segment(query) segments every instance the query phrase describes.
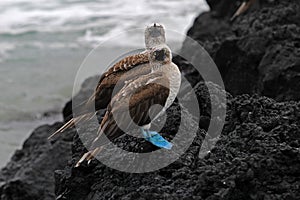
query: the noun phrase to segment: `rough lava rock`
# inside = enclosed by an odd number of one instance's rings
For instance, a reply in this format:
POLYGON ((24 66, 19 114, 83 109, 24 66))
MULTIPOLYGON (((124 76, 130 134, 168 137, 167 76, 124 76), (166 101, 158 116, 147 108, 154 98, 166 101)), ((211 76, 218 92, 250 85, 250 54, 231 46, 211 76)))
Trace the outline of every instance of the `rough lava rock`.
MULTIPOLYGON (((280 101, 293 99, 299 101, 299 80, 300 76, 299 63, 299 31, 300 16, 298 0, 264 0, 230 24, 229 19, 241 1, 217 0, 208 0, 213 12, 202 13, 196 20, 188 35, 201 43, 214 59, 224 79, 227 90, 235 96, 234 98, 213 83, 203 83, 201 78, 189 63, 178 57, 173 58, 193 86, 200 104, 201 116, 199 121, 195 121, 193 109, 183 107, 176 101, 167 112, 167 122, 161 131, 167 139, 172 140, 176 134, 181 119, 184 123, 184 129, 187 133, 190 128, 197 127, 197 134, 191 145, 180 158, 170 165, 157 171, 139 174, 121 172, 110 168, 94 159, 88 166, 86 162, 78 168, 74 168, 75 163, 87 151, 75 130, 71 129, 50 142, 46 139, 51 133, 60 127, 63 123, 57 123, 51 126, 47 125, 37 128, 25 142, 22 150, 18 150, 7 165, 0 173, 0 195, 3 200, 50 199, 94 200, 105 199, 203 199, 211 200, 224 199, 232 200, 249 199, 280 199, 287 200, 300 199, 300 103, 295 101, 278 103, 270 98, 250 94, 266 95, 280 101), (216 106, 220 109, 227 105, 226 123, 219 139, 212 133, 211 141, 218 141, 212 150, 208 148, 205 157, 200 157, 204 137, 208 135, 206 131, 210 121, 218 122, 218 118, 212 118, 211 113, 212 106, 216 106), (207 87, 212 87, 213 94, 208 98, 207 87), (228 101, 226 105, 221 103, 226 96, 228 101)), ((120 147, 133 152, 148 152, 158 150, 146 141, 129 136, 125 136, 114 141, 120 147)), ((189 44, 186 40, 181 51, 195 62, 202 62, 197 51, 189 52, 189 44)), ((72 114, 70 101, 64 109, 64 116, 67 120, 72 114)), ((89 137, 97 127, 83 127, 85 131, 82 137, 89 137)), ((191 96, 190 92, 183 89, 180 94, 186 95, 182 100, 189 102, 191 96)), ((87 89, 85 94, 90 92, 89 82, 82 87, 87 89)), ((78 94, 79 99, 87 95, 78 94)))
MULTIPOLYGON (((207 134, 203 129, 199 130, 197 136, 187 151, 176 161, 170 165, 157 171, 141 174, 136 174, 121 172, 110 168, 95 160, 88 165, 84 164, 78 168, 74 168, 75 163, 86 150, 78 136, 74 139, 72 162, 65 169, 56 172, 56 193, 59 199, 85 199, 89 200, 96 199, 226 199, 230 200, 251 199, 300 199, 300 193, 300 103, 294 102, 279 103, 266 97, 243 95, 233 98, 229 98, 226 121, 222 134, 215 147, 203 158, 198 157, 203 138, 207 134)), ((178 104, 174 103, 168 111, 171 116, 162 132, 173 134, 179 119, 178 104)), ((140 147, 133 138, 126 137, 117 141, 120 146, 127 147, 127 150, 140 149, 140 147)), ((192 119, 184 117, 190 122, 192 126, 196 124, 192 119)), ((198 90, 204 85, 198 84, 198 90)))
MULTIPOLYGON (((165 180, 172 178, 177 169, 183 170, 195 164, 195 160, 199 159, 200 148, 204 138, 207 133, 202 129, 196 128, 200 125, 194 120, 196 115, 191 110, 184 107, 176 101, 167 111, 167 118, 166 123, 160 132, 166 138, 172 140, 178 130, 179 124, 186 137, 182 138, 187 140, 193 136, 196 138, 184 154, 177 160, 169 166, 158 171, 138 175, 118 171, 110 168, 94 159, 90 165, 84 164, 78 168, 74 168, 76 163, 86 150, 81 139, 93 136, 98 127, 85 127, 79 139, 78 134, 74 139, 72 163, 64 170, 56 171, 56 193, 59 199, 106 199, 111 198, 134 199, 140 195, 134 194, 129 194, 137 190, 138 186, 146 187, 148 183, 151 191, 156 184, 150 181, 154 179, 159 180, 159 177, 164 177, 165 180), (135 181, 134 186, 126 187, 131 181, 135 181), (118 182, 119 186, 113 185, 118 182), (196 130, 195 135, 191 134, 196 130), (119 193, 119 190, 124 192, 119 193)), ((207 83, 207 86, 202 82, 196 85, 195 92, 199 101, 203 102, 199 109, 202 111, 201 117, 209 120, 202 120, 208 123, 205 128, 209 125, 210 113, 210 106, 225 106, 219 104, 222 98, 226 104, 225 98, 231 96, 218 86, 212 83, 207 83), (208 86, 213 92, 212 96, 216 98, 211 99, 210 95, 207 91, 208 86)), ((114 141, 119 147, 131 152, 136 152, 143 153, 157 150, 158 149, 143 139, 138 139, 127 135, 114 141)), ((182 92, 182 104, 190 104, 192 94, 182 92)), ((130 157, 122 163, 128 163, 129 166, 124 165, 123 170, 130 166, 130 161, 135 159, 130 157)), ((173 194, 169 197, 175 198, 184 197, 185 193, 181 195, 173 194)), ((164 162, 165 158, 157 157, 157 162, 164 162)), ((116 159, 124 159, 126 156, 120 155, 116 159)), ((134 134, 140 134, 138 130, 133 130, 134 134)), ((160 194, 156 194, 152 197, 158 198, 160 194)), ((216 123, 219 119, 211 119, 216 123)), ((181 140, 181 145, 186 142, 181 140)), ((165 153, 164 156, 172 156, 165 153)), ((140 163, 141 169, 144 163, 140 163)), ((146 195, 150 197, 151 193, 146 195)), ((186 88, 182 87, 183 91, 186 88)), ((154 130, 156 126, 154 123, 154 130)), ((167 185, 166 188, 171 187, 167 185)), ((118 155, 122 153, 118 152, 118 155)), ((110 162, 113 162, 110 158, 110 162)))
MULTIPOLYGON (((94 87, 95 89, 100 78, 100 76, 92 76, 94 77, 87 78, 82 84, 80 90, 77 95, 73 96, 71 100, 67 102, 62 111, 64 121, 67 121, 73 117, 73 116, 72 109, 73 111, 72 104, 73 100, 75 99, 76 103, 86 102, 89 97, 91 96, 94 91, 94 87)), ((75 107, 74 109, 76 109, 75 107)))
POLYGON ((24 142, 22 149, 16 151, 8 164, 0 171, 0 194, 1 200, 38 200, 40 199, 51 200, 55 199, 54 188, 55 190, 54 179, 54 171, 58 169, 63 169, 71 158, 71 147, 73 139, 73 135, 72 131, 68 131, 61 137, 50 142, 47 138, 52 133, 60 127, 63 123, 56 123, 52 125, 44 125, 34 130, 30 137, 24 142))
MULTIPOLYGON (((246 13, 242 15, 232 22, 229 19, 233 14, 240 1, 218 1, 213 0, 208 1, 213 11, 200 14, 196 19, 193 25, 188 32, 188 36, 199 42, 210 54, 217 65, 222 75, 227 91, 234 95, 245 94, 257 94, 273 98, 278 101, 293 100, 300 100, 300 13, 300 5, 298 0, 276 1, 259 1, 260 5, 255 5, 246 13)), ((190 48, 192 44, 186 39, 181 52, 193 61, 198 62, 199 57, 198 53, 190 48)))

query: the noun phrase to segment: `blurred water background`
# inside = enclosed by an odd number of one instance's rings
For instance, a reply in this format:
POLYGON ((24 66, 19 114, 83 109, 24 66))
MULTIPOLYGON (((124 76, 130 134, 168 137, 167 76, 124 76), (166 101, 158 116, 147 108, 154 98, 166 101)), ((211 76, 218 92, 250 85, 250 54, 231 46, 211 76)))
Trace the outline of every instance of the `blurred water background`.
MULTIPOLYGON (((154 1, 144 0, 54 0, 0 0, 0 6, 0 137, 0 166, 4 165, 10 158, 14 150, 20 147, 23 142, 34 128, 43 123, 51 123, 58 120, 62 120, 61 111, 67 100, 71 97, 74 78, 79 66, 90 51, 98 44, 111 38, 112 36, 130 29, 141 28, 156 21, 163 24, 168 28, 184 34, 191 25, 195 17, 201 12, 209 8, 203 0, 158 0, 154 1)), ((97 62, 101 61, 106 54, 116 53, 123 47, 134 47, 137 39, 143 40, 141 32, 130 34, 121 42, 112 40, 109 47, 102 49, 102 56, 97 62)), ((178 38, 169 36, 168 41, 181 43, 184 37, 178 38)))

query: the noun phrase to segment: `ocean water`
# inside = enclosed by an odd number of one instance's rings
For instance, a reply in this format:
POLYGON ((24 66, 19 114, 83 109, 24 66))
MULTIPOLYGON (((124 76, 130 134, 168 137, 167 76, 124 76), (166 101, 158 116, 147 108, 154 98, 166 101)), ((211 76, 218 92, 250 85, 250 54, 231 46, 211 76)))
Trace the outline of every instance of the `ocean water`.
MULTIPOLYGON (((112 40, 114 35, 134 29, 143 29, 146 25, 156 22, 164 24, 166 28, 184 34, 192 24, 193 20, 199 13, 208 9, 207 4, 202 0, 159 0, 155 1, 143 0, 51 0, 0 0, 0 7, 0 138, 0 166, 4 165, 9 159, 15 149, 20 148, 23 142, 34 128, 43 123, 51 123, 62 118, 60 112, 67 100, 71 98, 74 79, 79 66, 91 50, 100 43, 110 40, 110 45, 102 49, 102 57, 99 57, 99 65, 108 53, 119 53, 122 47, 133 47, 143 40, 142 32, 132 32, 126 36, 126 40, 112 40)), ((181 43, 185 35, 180 36, 170 34, 167 41, 181 43)))

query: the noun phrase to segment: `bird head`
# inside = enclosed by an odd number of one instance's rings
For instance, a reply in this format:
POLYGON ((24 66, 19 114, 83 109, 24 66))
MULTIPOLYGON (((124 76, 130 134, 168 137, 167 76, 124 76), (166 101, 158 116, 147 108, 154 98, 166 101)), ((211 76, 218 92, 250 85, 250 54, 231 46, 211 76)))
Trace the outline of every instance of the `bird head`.
POLYGON ((151 50, 149 59, 150 61, 150 63, 166 64, 172 61, 172 56, 170 48, 166 45, 161 45, 156 47, 155 47, 151 50))
POLYGON ((147 49, 149 49, 153 47, 158 45, 165 44, 166 40, 165 35, 165 30, 163 25, 156 23, 153 24, 149 26, 145 29, 145 44, 147 49))

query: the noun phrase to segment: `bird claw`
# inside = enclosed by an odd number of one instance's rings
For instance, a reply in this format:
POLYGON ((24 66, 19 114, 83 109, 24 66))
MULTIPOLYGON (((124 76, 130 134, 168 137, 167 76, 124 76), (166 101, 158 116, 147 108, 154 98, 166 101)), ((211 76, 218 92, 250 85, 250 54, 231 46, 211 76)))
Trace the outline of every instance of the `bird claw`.
POLYGON ((165 139, 158 133, 155 131, 149 131, 142 129, 141 130, 141 131, 146 141, 147 141, 158 147, 167 149, 171 149, 173 145, 173 144, 169 142, 165 139))

